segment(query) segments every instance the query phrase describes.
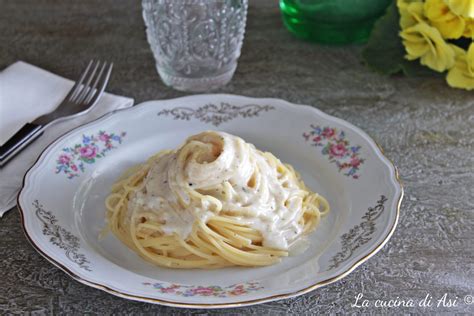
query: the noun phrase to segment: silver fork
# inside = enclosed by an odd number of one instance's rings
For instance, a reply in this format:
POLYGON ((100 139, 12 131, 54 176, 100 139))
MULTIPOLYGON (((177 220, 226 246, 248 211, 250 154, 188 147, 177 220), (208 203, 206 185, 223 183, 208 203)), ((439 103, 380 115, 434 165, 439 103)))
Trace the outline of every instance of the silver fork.
POLYGON ((104 62, 91 60, 81 75, 79 80, 73 86, 63 101, 59 104, 55 110, 45 115, 39 117, 32 122, 26 124, 0 148, 0 168, 2 167, 23 149, 39 137, 47 127, 59 121, 83 115, 89 112, 97 102, 101 96, 109 80, 113 66, 113 63, 104 62))

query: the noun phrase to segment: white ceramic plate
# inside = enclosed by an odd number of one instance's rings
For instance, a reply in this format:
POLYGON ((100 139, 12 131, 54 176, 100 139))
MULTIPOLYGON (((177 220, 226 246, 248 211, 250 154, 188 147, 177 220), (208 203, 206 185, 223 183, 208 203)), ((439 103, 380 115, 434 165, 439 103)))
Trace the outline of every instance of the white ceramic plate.
POLYGON ((45 150, 25 176, 24 185, 18 198, 24 230, 34 247, 52 263, 80 282, 129 299, 174 306, 204 308, 217 308, 255 304, 299 295, 340 279, 382 248, 395 229, 403 193, 396 169, 367 134, 347 122, 328 115, 312 107, 292 104, 278 99, 258 99, 228 95, 198 95, 171 100, 146 102, 129 109, 117 111, 72 131, 58 139, 45 150), (208 271, 198 270, 174 270, 154 266, 143 260, 110 234, 103 241, 97 238, 104 225, 104 201, 112 184, 125 169, 143 161, 158 150, 176 148, 190 135, 209 129, 225 131, 239 136, 259 148, 273 153, 283 161, 291 164, 298 170, 309 187, 327 198, 332 210, 310 237, 311 244, 308 250, 301 255, 285 258, 279 264, 261 268, 228 268, 208 271))

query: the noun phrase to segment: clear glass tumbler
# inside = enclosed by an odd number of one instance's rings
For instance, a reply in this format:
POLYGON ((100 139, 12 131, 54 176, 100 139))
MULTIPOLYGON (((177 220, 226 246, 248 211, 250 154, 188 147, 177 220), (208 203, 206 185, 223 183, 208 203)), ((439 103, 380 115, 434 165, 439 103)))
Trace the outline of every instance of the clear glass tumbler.
POLYGON ((155 58, 158 73, 165 84, 178 90, 199 92, 206 91, 225 85, 231 80, 237 66, 237 60, 240 55, 245 29, 248 0, 142 0, 143 16, 147 29, 147 37, 155 58))

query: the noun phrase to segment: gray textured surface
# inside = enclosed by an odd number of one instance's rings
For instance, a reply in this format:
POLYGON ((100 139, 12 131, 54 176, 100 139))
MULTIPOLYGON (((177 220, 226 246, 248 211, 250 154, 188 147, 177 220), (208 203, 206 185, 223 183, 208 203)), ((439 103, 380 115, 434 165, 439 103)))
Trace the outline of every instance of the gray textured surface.
MULTIPOLYGON (((327 112, 347 120, 365 130, 376 139, 399 168, 406 192, 398 228, 389 242, 378 254, 343 280, 298 298, 255 306, 208 313, 257 314, 362 312, 375 313, 425 312, 474 313, 474 306, 463 303, 464 295, 474 294, 473 236, 474 211, 474 93, 450 89, 439 79, 386 78, 370 72, 361 64, 357 47, 334 48, 309 44, 293 39, 282 26, 276 0, 270 1, 251 1, 247 32, 237 72, 230 85, 218 91, 258 97, 276 97, 299 103, 314 105, 327 112), (359 292, 370 300, 395 298, 421 300, 427 293, 438 299, 446 292, 450 298, 458 297, 457 306, 446 308, 358 309, 350 306, 359 292)), ((136 102, 175 97, 183 94, 164 87, 155 71, 152 55, 146 42, 139 0, 104 1, 82 0, 66 1, 44 0, 0 0, 0 69, 20 59, 73 79, 90 57, 111 59, 117 63, 109 88, 111 92, 134 97, 136 102)), ((167 313, 200 314, 204 312, 171 308, 125 300, 78 283, 50 264, 32 249, 22 233, 18 213, 15 209, 0 220, 0 314, 30 312, 45 313, 167 313)))

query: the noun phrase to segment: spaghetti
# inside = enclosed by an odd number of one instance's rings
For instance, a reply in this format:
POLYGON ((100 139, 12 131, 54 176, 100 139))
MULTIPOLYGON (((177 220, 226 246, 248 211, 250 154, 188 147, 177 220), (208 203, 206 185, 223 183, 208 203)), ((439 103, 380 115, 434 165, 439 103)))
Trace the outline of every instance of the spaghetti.
POLYGON ((107 197, 106 202, 108 228, 125 244, 145 259, 157 265, 174 268, 216 268, 228 266, 265 266, 279 262, 281 257, 287 256, 290 248, 305 235, 314 230, 320 220, 329 210, 328 202, 320 195, 309 190, 291 166, 282 163, 270 153, 257 150, 254 146, 235 136, 221 132, 207 131, 191 137, 176 151, 165 150, 151 157, 148 161, 129 170, 113 185, 111 194, 107 197))

